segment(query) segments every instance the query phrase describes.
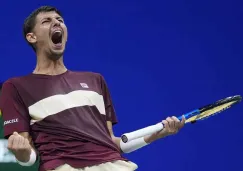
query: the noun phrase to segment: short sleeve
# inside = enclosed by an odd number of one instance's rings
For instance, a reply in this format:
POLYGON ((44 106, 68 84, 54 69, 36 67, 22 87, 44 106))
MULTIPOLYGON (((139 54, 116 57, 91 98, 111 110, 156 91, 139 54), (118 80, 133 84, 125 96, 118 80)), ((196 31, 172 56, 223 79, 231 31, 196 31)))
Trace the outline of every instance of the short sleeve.
POLYGON ((0 101, 0 108, 2 115, 3 123, 3 127, 4 137, 7 138, 15 131, 18 132, 29 132, 30 128, 30 117, 28 113, 28 111, 21 98, 16 88, 11 82, 8 81, 3 84, 1 92, 0 101))
POLYGON ((117 123, 118 122, 114 107, 112 101, 110 93, 106 82, 103 76, 101 76, 101 81, 102 93, 104 100, 106 115, 106 117, 107 121, 111 121, 113 125, 117 123))

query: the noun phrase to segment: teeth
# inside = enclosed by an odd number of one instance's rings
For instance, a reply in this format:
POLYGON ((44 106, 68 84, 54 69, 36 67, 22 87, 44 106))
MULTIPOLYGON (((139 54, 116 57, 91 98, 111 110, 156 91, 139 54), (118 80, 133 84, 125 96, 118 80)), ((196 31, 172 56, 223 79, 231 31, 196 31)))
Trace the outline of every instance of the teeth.
POLYGON ((60 30, 56 30, 56 31, 53 32, 55 33, 61 33, 61 31, 60 30))

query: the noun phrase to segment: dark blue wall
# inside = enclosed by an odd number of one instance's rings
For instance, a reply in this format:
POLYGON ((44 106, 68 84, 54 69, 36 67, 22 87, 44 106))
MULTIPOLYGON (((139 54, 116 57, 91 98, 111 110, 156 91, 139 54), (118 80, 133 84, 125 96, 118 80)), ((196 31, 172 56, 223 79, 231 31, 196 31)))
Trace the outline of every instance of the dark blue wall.
MULTIPOLYGON (((32 10, 42 5, 54 5, 62 10, 69 30, 69 36, 65 60, 67 67, 72 70, 86 70, 103 73, 108 83, 120 123, 114 128, 117 135, 153 124, 171 115, 178 115, 200 106, 228 96, 239 94, 243 95, 243 42, 242 1, 207 0, 203 1, 162 1, 156 0, 137 1, 133 0, 125 1, 51 1, 27 1, 2 1, 0 13, 1 19, 0 35, 1 45, 0 79, 4 81, 10 77, 19 76, 32 72, 35 66, 35 55, 30 47, 25 43, 22 33, 22 27, 24 19, 32 10)), ((243 106, 240 104, 216 117, 195 125, 187 125, 179 134, 154 143, 147 147, 126 156, 138 164, 141 171, 226 171, 242 171, 243 134, 242 113, 243 106)))

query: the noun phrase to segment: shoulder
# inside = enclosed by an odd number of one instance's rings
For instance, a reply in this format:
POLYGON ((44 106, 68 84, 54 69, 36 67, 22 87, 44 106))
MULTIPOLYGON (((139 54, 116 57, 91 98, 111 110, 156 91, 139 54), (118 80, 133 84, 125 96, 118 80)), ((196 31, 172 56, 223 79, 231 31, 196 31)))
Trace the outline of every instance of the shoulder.
POLYGON ((7 86, 17 87, 29 79, 31 77, 28 75, 24 76, 22 76, 14 77, 10 78, 3 82, 2 87, 3 89, 6 85, 7 86))
POLYGON ((3 82, 1 90, 0 102, 1 108, 2 106, 2 105, 9 101, 12 101, 10 100, 15 99, 19 97, 19 88, 21 84, 22 77, 13 77, 15 78, 10 78, 4 82, 3 82))
POLYGON ((32 77, 30 73, 29 75, 13 77, 8 79, 2 83, 1 92, 2 95, 5 92, 18 93, 20 93, 23 89, 24 91, 24 86, 25 88, 27 84, 27 87, 31 87, 32 86, 31 81, 32 83, 32 77))

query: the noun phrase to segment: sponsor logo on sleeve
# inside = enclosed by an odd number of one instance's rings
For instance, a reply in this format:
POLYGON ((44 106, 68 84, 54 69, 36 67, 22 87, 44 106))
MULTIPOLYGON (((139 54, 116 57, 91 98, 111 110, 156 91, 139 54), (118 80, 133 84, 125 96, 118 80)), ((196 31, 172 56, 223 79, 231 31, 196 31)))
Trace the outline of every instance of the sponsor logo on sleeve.
POLYGON ((6 125, 16 123, 18 122, 18 118, 14 118, 16 119, 12 119, 10 120, 4 121, 4 125, 6 125))

